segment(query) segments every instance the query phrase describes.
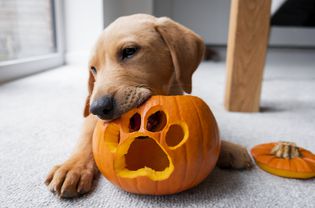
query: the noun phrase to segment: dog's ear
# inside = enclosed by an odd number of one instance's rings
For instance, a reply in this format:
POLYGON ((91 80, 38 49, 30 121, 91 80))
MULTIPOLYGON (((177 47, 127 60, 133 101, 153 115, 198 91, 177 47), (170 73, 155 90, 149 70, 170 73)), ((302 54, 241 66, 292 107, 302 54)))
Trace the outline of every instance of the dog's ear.
POLYGON ((189 29, 178 23, 166 17, 162 17, 157 19, 156 24, 156 30, 159 32, 169 49, 171 54, 172 60, 175 70, 176 79, 182 88, 186 93, 191 93, 192 83, 192 75, 198 66, 203 57, 205 46, 203 39, 198 35, 189 29))
POLYGON ((92 71, 89 71, 88 86, 88 95, 85 102, 84 113, 84 117, 87 117, 90 113, 90 98, 93 91, 95 79, 92 73, 90 72, 92 71))

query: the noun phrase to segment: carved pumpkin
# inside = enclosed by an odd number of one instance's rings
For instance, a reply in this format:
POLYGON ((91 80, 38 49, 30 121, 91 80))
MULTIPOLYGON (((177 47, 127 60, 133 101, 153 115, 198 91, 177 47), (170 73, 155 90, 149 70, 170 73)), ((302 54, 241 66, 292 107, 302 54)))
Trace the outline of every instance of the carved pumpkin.
POLYGON ((219 133, 216 121, 208 106, 199 98, 191 96, 153 96, 149 100, 139 107, 131 110, 112 122, 106 123, 100 120, 95 129, 93 139, 93 152, 96 163, 99 169, 106 178, 114 184, 129 192, 141 194, 163 195, 176 193, 190 188, 198 184, 207 177, 214 167, 217 161, 220 149, 219 133))
POLYGON ((257 165, 264 170, 272 174, 279 176, 290 178, 298 178, 305 179, 315 177, 315 155, 311 153, 311 152, 300 147, 297 147, 295 143, 289 142, 280 142, 276 143, 272 143, 262 144, 256 146, 252 148, 251 153, 255 160, 257 165))

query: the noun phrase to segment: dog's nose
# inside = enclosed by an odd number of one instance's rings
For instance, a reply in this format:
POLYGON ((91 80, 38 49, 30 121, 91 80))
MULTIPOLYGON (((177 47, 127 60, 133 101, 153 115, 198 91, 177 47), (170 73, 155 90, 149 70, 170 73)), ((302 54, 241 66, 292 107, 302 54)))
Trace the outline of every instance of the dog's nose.
POLYGON ((106 118, 110 116, 114 106, 113 101, 113 100, 112 96, 104 96, 92 102, 91 106, 90 107, 90 112, 93 114, 98 116, 98 117, 106 119, 106 118))

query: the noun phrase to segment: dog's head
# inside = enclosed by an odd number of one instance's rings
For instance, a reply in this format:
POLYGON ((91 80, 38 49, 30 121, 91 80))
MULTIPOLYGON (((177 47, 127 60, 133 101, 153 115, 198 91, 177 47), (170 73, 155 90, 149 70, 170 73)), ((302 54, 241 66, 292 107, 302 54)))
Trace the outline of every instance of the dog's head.
POLYGON ((165 95, 170 94, 176 86, 182 92, 191 93, 191 81, 192 75, 203 57, 204 47, 204 42, 199 36, 187 28, 165 17, 159 18, 143 14, 138 14, 119 18, 107 27, 101 34, 97 42, 89 63, 90 70, 89 81, 89 94, 87 98, 84 114, 86 117, 90 112, 105 120, 111 120, 117 118, 123 113, 141 104, 152 95, 156 94, 165 95))

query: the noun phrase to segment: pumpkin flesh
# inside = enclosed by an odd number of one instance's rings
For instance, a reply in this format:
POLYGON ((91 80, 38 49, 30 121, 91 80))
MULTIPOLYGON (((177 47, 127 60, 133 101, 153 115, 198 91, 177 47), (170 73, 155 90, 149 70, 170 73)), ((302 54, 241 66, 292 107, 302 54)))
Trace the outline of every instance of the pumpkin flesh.
POLYGON ((116 153, 116 158, 114 164, 115 171, 118 176, 125 178, 135 178, 141 176, 146 176, 152 180, 155 181, 163 180, 169 177, 172 172, 173 172, 174 168, 172 161, 170 157, 162 147, 153 139, 149 137, 145 136, 139 136, 133 135, 133 136, 120 145, 116 153))

